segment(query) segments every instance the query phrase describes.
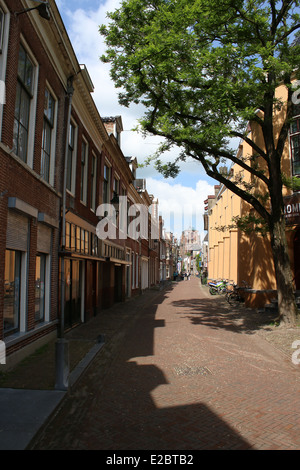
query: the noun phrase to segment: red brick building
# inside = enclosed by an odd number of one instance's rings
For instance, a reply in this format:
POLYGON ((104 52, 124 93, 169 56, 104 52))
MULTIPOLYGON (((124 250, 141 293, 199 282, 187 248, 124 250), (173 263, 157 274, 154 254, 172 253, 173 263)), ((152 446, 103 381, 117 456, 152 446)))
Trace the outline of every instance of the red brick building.
POLYGON ((53 51, 51 57, 41 42, 41 29, 45 28, 51 44, 54 40, 50 24, 35 11, 31 13, 23 13, 24 8, 23 3, 16 1, 4 2, 0 1, 0 61, 1 79, 5 86, 5 103, 0 104, 0 219, 1 223, 0 240, 0 339, 5 341, 8 355, 52 333, 56 334, 58 305, 57 285, 60 211, 61 207, 62 170, 65 135, 65 82, 69 74, 74 73, 71 66, 61 62, 62 69, 58 72, 56 52, 61 55, 61 50, 53 51))
POLYGON ((140 188, 136 180, 136 158, 125 158, 121 149, 122 120, 120 116, 102 118, 92 98, 93 85, 85 66, 78 63, 55 2, 51 0, 49 9, 41 2, 35 10, 26 11, 33 6, 29 1, 0 0, 0 261, 0 340, 5 342, 8 362, 13 363, 21 354, 30 352, 32 348, 56 335, 59 326, 64 330, 86 321, 106 307, 159 283, 159 236, 155 244, 149 231, 147 236, 133 237, 128 229, 135 216, 135 204, 142 204, 146 211, 151 231, 150 211, 153 199, 144 188, 140 188), (110 226, 115 232, 115 236, 108 238, 98 236, 97 228, 105 216, 98 211, 104 203, 110 204, 115 196, 126 203, 126 229, 122 231, 124 216, 118 204, 115 223, 110 226))

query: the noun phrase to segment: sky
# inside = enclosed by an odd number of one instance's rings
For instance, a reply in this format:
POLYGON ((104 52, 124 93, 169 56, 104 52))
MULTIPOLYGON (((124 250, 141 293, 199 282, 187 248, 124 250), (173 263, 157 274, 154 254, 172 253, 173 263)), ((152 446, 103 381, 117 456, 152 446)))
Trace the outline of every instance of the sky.
MULTIPOLYGON (((144 138, 132 129, 136 127, 138 119, 142 118, 144 110, 142 106, 134 105, 127 108, 118 104, 118 92, 109 76, 109 64, 103 64, 99 58, 105 51, 105 41, 99 33, 99 25, 107 23, 106 12, 115 10, 119 4, 119 0, 56 0, 57 5, 79 62, 86 65, 94 86, 93 98, 101 117, 121 115, 124 129, 121 138, 121 146, 124 156, 133 156, 137 158, 138 163, 143 163, 147 157, 155 152, 160 142, 159 137, 151 136, 144 138)), ((146 187, 149 194, 153 194, 159 200, 159 212, 163 217, 167 231, 171 231, 179 238, 183 229, 193 228, 199 230, 202 241, 205 235, 203 228, 203 221, 204 201, 209 194, 214 194, 214 186, 217 182, 208 177, 199 163, 190 159, 182 163, 180 174, 175 178, 166 179, 151 166, 138 169, 137 178, 146 178, 146 187)), ((166 160, 170 161, 179 153, 175 149, 173 154, 166 154, 166 160)))

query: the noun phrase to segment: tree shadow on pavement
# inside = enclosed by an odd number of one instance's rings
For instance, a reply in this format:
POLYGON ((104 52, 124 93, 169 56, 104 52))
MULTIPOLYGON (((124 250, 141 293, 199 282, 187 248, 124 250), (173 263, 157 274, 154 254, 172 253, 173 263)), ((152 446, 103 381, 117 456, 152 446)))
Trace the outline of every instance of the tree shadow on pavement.
MULTIPOLYGON (((98 449, 113 450, 176 450, 177 455, 180 451, 197 450, 246 450, 251 449, 252 445, 206 404, 200 401, 196 403, 175 405, 180 395, 167 380, 162 370, 153 364, 143 365, 132 362, 122 363, 122 370, 119 368, 118 388, 115 388, 115 380, 107 380, 105 389, 86 426, 91 430, 88 441, 83 438, 82 444, 92 450, 98 449), (153 393, 160 387, 157 400, 153 399, 153 393)), ((163 460, 155 463, 164 464, 163 460)))
MULTIPOLYGON (((135 318, 129 323, 122 323, 123 333, 117 332, 111 336, 110 340, 97 356, 87 371, 65 400, 59 411, 32 443, 31 449, 106 450, 134 450, 138 456, 138 450, 176 450, 177 455, 179 450, 251 449, 252 445, 235 429, 229 425, 221 414, 219 415, 205 403, 207 395, 199 395, 199 376, 188 376, 189 389, 186 396, 187 377, 178 375, 174 370, 172 351, 157 354, 156 348, 164 351, 163 335, 166 325, 165 320, 157 317, 157 312, 171 292, 171 287, 155 297, 148 296, 141 302, 127 304, 135 318), (156 332, 160 333, 158 342, 156 332)), ((195 314, 199 305, 193 299, 186 304, 187 311, 193 306, 195 314)), ((214 391, 214 385, 205 377, 208 389, 214 391)), ((165 307, 165 317, 168 321, 168 302, 165 307)))
POLYGON ((215 298, 195 298, 173 301, 172 305, 179 309, 178 314, 182 315, 186 318, 190 319, 194 325, 204 325, 214 329, 224 329, 238 333, 246 333, 250 334, 255 332, 260 329, 268 329, 278 316, 276 312, 262 312, 253 309, 247 308, 243 305, 236 307, 229 305, 223 296, 215 298))

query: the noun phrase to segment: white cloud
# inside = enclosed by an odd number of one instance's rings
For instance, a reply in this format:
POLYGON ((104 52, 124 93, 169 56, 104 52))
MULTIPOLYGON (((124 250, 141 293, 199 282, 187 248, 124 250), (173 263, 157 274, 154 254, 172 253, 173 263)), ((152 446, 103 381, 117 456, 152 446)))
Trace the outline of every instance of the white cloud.
POLYGON ((159 211, 164 219, 166 230, 171 231, 179 238, 182 231, 190 227, 200 231, 203 240, 203 224, 204 202, 209 194, 214 194, 214 187, 204 180, 199 180, 196 185, 195 189, 178 183, 172 184, 166 181, 162 181, 149 177, 147 180, 146 185, 148 193, 153 195, 158 199, 159 207, 159 211))
MULTIPOLYGON (((104 3, 99 2, 78 2, 72 5, 72 10, 67 7, 69 0, 60 0, 61 13, 70 39, 79 62, 85 64, 93 82, 95 88, 93 94, 93 98, 102 117, 121 115, 123 123, 124 130, 122 138, 122 150, 126 156, 136 156, 139 162, 143 162, 147 157, 155 152, 161 139, 154 136, 150 136, 145 139, 139 134, 131 130, 137 126, 138 120, 144 115, 144 109, 142 105, 132 105, 128 108, 122 107, 118 102, 118 94, 120 90, 116 89, 113 82, 110 77, 110 65, 101 62, 100 57, 106 50, 104 39, 99 32, 99 25, 108 23, 107 12, 115 10, 119 4, 119 0, 109 0, 104 3), (76 7, 79 3, 83 4, 86 3, 86 9, 76 7), (92 4, 92 8, 88 6, 92 4)), ((174 150, 172 154, 173 158, 179 153, 179 150, 174 150)), ((168 157, 167 154, 162 160, 167 161, 168 157)))
MULTIPOLYGON (((109 65, 101 62, 100 57, 105 51, 105 43, 99 32, 99 25, 108 23, 107 11, 114 11, 119 5, 119 0, 109 0, 105 2, 95 1, 76 1, 72 3, 68 0, 58 0, 58 5, 75 52, 79 62, 85 64, 93 82, 95 89, 93 97, 101 116, 112 116, 121 115, 124 129, 121 144, 122 150, 125 156, 135 156, 140 164, 147 158, 155 153, 161 140, 157 137, 151 135, 145 139, 139 134, 131 131, 137 124, 137 120, 143 116, 143 107, 134 105, 128 109, 119 105, 117 96, 119 92, 115 88, 109 74, 109 65)), ((147 179, 147 191, 159 199, 159 210, 162 214, 167 228, 180 236, 182 230, 190 226, 203 231, 203 203, 207 196, 213 192, 213 186, 203 180, 199 180, 195 189, 179 183, 171 184, 165 180, 160 180, 156 170, 152 167, 147 167, 139 171, 140 177, 147 179)), ((199 163, 190 160, 182 163, 181 167, 185 174, 204 176, 204 170, 199 163)), ((166 162, 174 160, 180 151, 175 148, 161 159, 166 162)))

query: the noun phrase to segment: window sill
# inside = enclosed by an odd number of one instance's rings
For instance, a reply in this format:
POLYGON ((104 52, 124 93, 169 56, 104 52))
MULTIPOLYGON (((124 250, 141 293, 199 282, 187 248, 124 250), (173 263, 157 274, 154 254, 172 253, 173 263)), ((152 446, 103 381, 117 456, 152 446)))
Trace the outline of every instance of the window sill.
POLYGON ((12 158, 19 164, 35 178, 40 182, 43 184, 56 195, 56 196, 61 197, 61 193, 57 190, 49 183, 45 180, 39 175, 26 163, 20 158, 8 147, 1 142, 0 143, 0 148, 8 155, 12 158))
POLYGON ((4 342, 7 348, 19 342, 29 338, 44 330, 48 329, 51 326, 57 325, 58 321, 59 320, 55 320, 55 321, 48 322, 44 322, 36 325, 36 327, 32 330, 25 332, 18 332, 5 337, 4 338, 4 342))

